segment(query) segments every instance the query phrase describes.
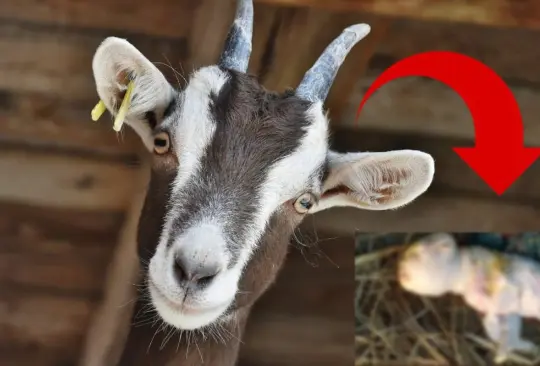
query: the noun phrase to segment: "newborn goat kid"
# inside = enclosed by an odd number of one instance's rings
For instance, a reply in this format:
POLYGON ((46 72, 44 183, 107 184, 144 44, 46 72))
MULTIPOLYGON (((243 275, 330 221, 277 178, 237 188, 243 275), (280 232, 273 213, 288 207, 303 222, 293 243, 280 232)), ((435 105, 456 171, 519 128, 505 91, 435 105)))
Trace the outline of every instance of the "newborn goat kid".
POLYGON ((305 216, 334 206, 349 206, 371 210, 395 209, 412 201, 429 187, 434 173, 434 163, 431 156, 422 152, 408 150, 373 153, 337 153, 330 150, 328 142, 328 122, 323 105, 338 69, 351 48, 370 32, 369 25, 361 24, 349 27, 330 44, 294 91, 281 94, 265 90, 254 77, 246 75, 251 50, 253 11, 252 0, 239 0, 235 19, 218 64, 198 69, 187 78, 187 84, 181 91, 172 87, 158 69, 126 40, 112 37, 105 40, 96 51, 93 61, 93 71, 99 96, 111 114, 116 116, 129 84, 130 106, 125 115, 125 123, 137 132, 153 158, 152 175, 139 225, 138 244, 145 284, 149 290, 151 305, 166 324, 181 330, 200 330, 217 324, 231 335, 229 343, 224 345, 200 338, 197 346, 178 354, 188 354, 185 364, 200 364, 199 349, 206 365, 233 365, 245 320, 253 304, 273 281, 284 260, 292 233, 305 216))
POLYGON ((521 316, 540 319, 540 263, 515 255, 499 253, 480 247, 459 248, 452 235, 440 233, 428 236, 409 247, 400 259, 398 266, 398 281, 405 290, 419 295, 438 296, 448 293, 452 293, 463 296, 466 303, 483 315, 483 325, 488 336, 499 345, 495 360, 502 363, 507 358, 510 351, 517 350, 532 352, 537 350, 535 344, 521 338, 521 316))

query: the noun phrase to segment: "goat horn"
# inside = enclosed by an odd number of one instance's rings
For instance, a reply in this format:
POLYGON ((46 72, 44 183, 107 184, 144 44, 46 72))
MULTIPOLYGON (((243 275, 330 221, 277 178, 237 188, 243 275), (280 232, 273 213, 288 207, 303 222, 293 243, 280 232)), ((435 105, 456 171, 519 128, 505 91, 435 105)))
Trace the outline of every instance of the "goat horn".
POLYGON ((324 51, 315 63, 304 76, 296 91, 296 95, 305 100, 312 102, 323 101, 325 100, 339 68, 347 55, 355 44, 367 36, 371 29, 368 24, 358 24, 346 28, 324 51))
POLYGON ((222 67, 235 70, 241 72, 246 72, 247 70, 252 47, 253 19, 253 0, 237 0, 237 6, 235 18, 227 36, 225 43, 225 47, 221 55, 219 63, 222 67))

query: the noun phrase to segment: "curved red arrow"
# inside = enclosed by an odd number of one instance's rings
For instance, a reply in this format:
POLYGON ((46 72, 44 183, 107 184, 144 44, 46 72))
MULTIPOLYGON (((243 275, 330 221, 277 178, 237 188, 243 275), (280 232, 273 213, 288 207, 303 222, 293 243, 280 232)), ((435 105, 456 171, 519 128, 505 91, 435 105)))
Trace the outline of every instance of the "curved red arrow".
POLYGON ((472 58, 458 53, 445 51, 432 51, 414 55, 398 62, 382 73, 369 88, 360 104, 357 113, 357 119, 366 101, 382 85, 397 78, 408 76, 422 76, 432 78, 446 84, 459 94, 468 107, 473 119, 475 134, 475 148, 457 147, 452 149, 499 195, 506 191, 540 155, 540 148, 524 148, 523 128, 522 119, 519 107, 511 91, 501 78, 489 67, 472 58))

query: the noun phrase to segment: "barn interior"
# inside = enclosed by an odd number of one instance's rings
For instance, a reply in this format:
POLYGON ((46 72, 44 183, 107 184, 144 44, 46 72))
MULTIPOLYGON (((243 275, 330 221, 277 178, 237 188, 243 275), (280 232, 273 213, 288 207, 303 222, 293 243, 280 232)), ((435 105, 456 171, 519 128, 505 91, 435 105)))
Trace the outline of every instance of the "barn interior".
MULTIPOLYGON (((0 2, 0 364, 11 365, 59 366, 80 364, 88 354, 112 357, 107 347, 126 326, 125 305, 131 285, 124 281, 137 270, 133 244, 145 173, 141 159, 141 143, 129 129, 115 135, 107 118, 92 123, 89 112, 98 100, 91 69, 92 54, 103 39, 112 35, 129 39, 175 83, 177 75, 216 62, 234 14, 235 0, 159 0, 134 2, 126 0, 4 0, 0 2), (113 304, 119 306, 112 319, 103 313, 113 304), (111 325, 110 333, 98 333, 104 323, 111 325)), ((425 51, 440 50, 460 52, 485 63, 504 79, 518 102, 523 119, 525 145, 540 146, 540 69, 540 3, 534 0, 445 0, 435 1, 355 0, 255 0, 253 48, 249 69, 267 88, 280 91, 295 86, 327 45, 348 25, 363 22, 371 24, 372 33, 352 50, 342 66, 326 102, 331 122, 333 148, 339 151, 379 151, 414 148, 432 154, 436 163, 435 179, 429 190, 411 205, 395 211, 328 210, 306 220, 275 286, 260 300, 251 318, 238 364, 255 366, 350 365, 356 361, 351 342, 355 333, 352 297, 355 289, 353 256, 355 232, 480 231, 514 232, 539 229, 540 217, 540 170, 536 162, 500 197, 451 149, 474 145, 475 137, 471 114, 462 99, 446 85, 428 78, 409 77, 392 81, 373 94, 356 120, 356 110, 364 92, 382 71, 405 57, 425 51)))

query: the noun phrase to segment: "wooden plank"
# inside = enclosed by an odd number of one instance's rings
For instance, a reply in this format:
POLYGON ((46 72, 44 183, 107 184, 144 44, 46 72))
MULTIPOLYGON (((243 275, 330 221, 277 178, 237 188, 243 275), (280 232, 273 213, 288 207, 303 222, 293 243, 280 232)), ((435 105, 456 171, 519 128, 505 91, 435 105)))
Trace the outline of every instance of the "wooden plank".
POLYGON ((106 274, 106 280, 103 293, 103 298, 96 310, 85 337, 85 342, 77 364, 83 366, 115 365, 119 361, 129 333, 131 328, 133 310, 136 304, 134 300, 138 294, 133 284, 138 283, 138 278, 140 271, 137 250, 137 239, 139 219, 144 203, 150 172, 149 160, 145 160, 135 183, 136 187, 132 202, 121 228, 117 244, 106 274))
POLYGON ((276 282, 254 307, 252 318, 263 318, 268 315, 299 316, 307 316, 335 321, 350 321, 354 316, 351 304, 351 297, 355 290, 353 257, 355 253, 354 240, 353 236, 339 238, 334 235, 321 233, 315 234, 302 229, 303 234, 297 233, 302 244, 293 243, 283 268, 278 276, 276 282))
POLYGON ((425 194, 407 206, 397 210, 387 211, 373 211, 350 208, 336 208, 323 211, 314 215, 306 220, 305 225, 314 226, 320 231, 351 235, 354 231, 375 232, 409 232, 422 231, 426 232, 443 231, 468 232, 489 231, 506 232, 537 231, 540 218, 540 209, 535 207, 501 202, 502 201, 469 198, 457 196, 451 197, 441 197, 425 194))
POLYGON ((84 331, 94 304, 84 299, 61 297, 55 297, 48 294, 34 294, 22 291, 16 287, 4 287, 0 293, 0 343, 5 346, 10 345, 10 348, 31 347, 39 354, 39 350, 55 350, 57 362, 61 360, 73 360, 79 350, 84 331))
MULTIPOLYGON (((355 120, 356 112, 363 94, 377 76, 371 76, 360 79, 355 93, 351 96, 350 103, 339 126, 344 127, 367 129, 377 129, 389 131, 417 133, 468 139, 472 140, 474 136, 474 129, 469 110, 458 94, 444 84, 425 78, 411 77, 395 80, 381 87, 366 103, 358 120, 355 120)), ((540 91, 524 86, 511 86, 512 91, 520 107, 523 119, 525 143, 529 145, 540 146, 540 125, 536 123, 537 117, 540 113, 540 91)))
POLYGON ((252 45, 252 51, 248 69, 248 73, 255 75, 262 80, 266 75, 274 59, 274 55, 277 35, 278 34, 281 21, 281 10, 277 7, 265 4, 257 4, 254 13, 254 27, 252 45))
POLYGON ((140 142, 138 136, 129 128, 124 129, 120 135, 116 134, 112 129, 112 123, 107 116, 97 123, 91 122, 88 103, 74 103, 44 94, 28 93, 14 93, 4 89, 0 94, 0 141, 5 144, 15 145, 19 144, 68 150, 107 156, 132 155, 140 151, 140 142))
POLYGON ((104 0, 93 1, 89 0, 78 1, 60 0, 34 0, 14 1, 8 0, 0 2, 0 13, 4 19, 14 19, 22 21, 55 24, 72 27, 91 28, 99 28, 114 31, 142 33, 159 36, 176 37, 186 36, 190 30, 192 16, 199 2, 192 0, 165 0, 153 1, 150 7, 148 3, 125 0, 111 2, 104 0))
POLYGON ((44 209, 1 203, 0 208, 0 343, 5 346, 9 345, 10 350, 6 353, 0 346, 0 357, 5 360, 16 362, 24 360, 29 363, 33 358, 25 354, 25 347, 29 347, 34 355, 41 355, 40 365, 57 365, 64 362, 72 362, 79 349, 87 322, 94 305, 91 299, 99 298, 104 274, 112 247, 107 245, 115 235, 120 217, 116 214, 101 212, 92 214, 70 210, 44 209))
POLYGON ((269 39, 268 47, 272 50, 267 62, 267 69, 261 77, 261 81, 268 89, 279 91, 292 87, 296 87, 306 72, 331 40, 341 31, 336 29, 341 28, 333 15, 323 11, 308 9, 280 9, 276 15, 276 27, 273 39, 269 39))
MULTIPOLYGON (((187 41, 184 37, 176 40, 165 39, 141 35, 131 36, 124 34, 105 32, 86 32, 69 29, 54 27, 23 25, 9 22, 0 24, 0 52, 3 56, 0 60, 0 89, 24 92, 33 92, 46 94, 74 101, 86 102, 88 113, 97 101, 97 96, 91 68, 92 57, 99 44, 108 36, 114 35, 127 37, 147 58, 154 62, 158 61, 166 64, 170 63, 174 67, 187 58, 187 41)), ((160 64, 157 66, 165 72, 171 81, 175 80, 172 71, 166 66, 160 64)))
POLYGON ((24 347, 18 346, 14 347, 10 347, 10 345, 0 346, 0 356, 3 362, 8 365, 30 365, 49 366, 68 365, 72 362, 73 356, 68 353, 61 352, 57 350, 41 349, 36 349, 36 347, 28 346, 24 347))
MULTIPOLYGON (((264 317, 253 318, 246 329, 245 340, 240 352, 239 366, 268 366, 273 365, 278 366, 318 366, 329 365, 342 366, 354 364, 354 353, 352 347, 354 335, 354 322, 352 317, 347 321, 337 321, 321 318, 315 318, 306 316, 283 317, 264 314, 264 317)), ((352 311, 352 292, 349 303, 352 311)))
POLYGON ((109 212, 86 212, 48 208, 39 209, 33 206, 0 203, 0 345, 0 359, 14 365, 47 365, 72 364, 78 354, 90 316, 96 305, 95 301, 100 298, 104 276, 112 251, 111 242, 115 237, 123 215, 109 212))
POLYGON ((193 25, 190 34, 189 40, 190 68, 184 71, 189 73, 192 69, 216 63, 223 49, 225 39, 234 19, 235 9, 234 3, 229 0, 204 0, 199 1, 192 22, 193 25))
MULTIPOLYGON (((469 139, 460 139, 444 137, 435 137, 427 135, 419 135, 411 132, 407 133, 392 133, 385 130, 362 129, 356 131, 340 130, 332 134, 333 148, 340 152, 353 151, 384 151, 402 149, 417 149, 431 154, 435 161, 435 174, 433 182, 430 188, 430 192, 445 193, 458 192, 491 198, 497 197, 491 189, 452 149, 452 147, 465 146, 473 146, 473 141, 469 139)), ((511 201, 515 203, 534 204, 540 206, 540 192, 536 189, 540 184, 540 161, 532 165, 497 201, 511 201)))
POLYGON ((0 177, 0 199, 9 202, 20 202, 40 206, 93 210, 124 210, 132 199, 132 190, 131 183, 137 168, 121 162, 111 162, 95 160, 81 157, 73 157, 59 154, 36 151, 7 150, 3 149, 0 155, 0 171, 4 172, 0 177))
MULTIPOLYGON (((310 279, 296 280, 289 276, 290 283, 285 283, 285 279, 279 282, 266 293, 255 306, 253 317, 264 317, 272 315, 280 315, 290 317, 303 316, 307 313, 314 317, 326 319, 330 321, 352 321, 354 315, 351 302, 355 287, 353 281, 345 277, 354 277, 354 270, 341 270, 342 274, 334 274, 329 277, 323 276, 329 273, 323 271, 310 279)), ((306 273, 310 273, 308 263, 299 263, 300 268, 306 273)), ((352 261, 353 255, 348 260, 352 261)))
POLYGON ((120 217, 103 212, 91 214, 81 213, 71 210, 55 210, 30 208, 13 205, 1 204, 0 209, 0 287, 10 286, 43 292, 50 291, 54 293, 100 298, 106 268, 111 255, 120 217), (100 226, 96 228, 88 227, 89 222, 100 226), (79 221, 85 221, 85 226, 78 225, 79 221))
POLYGON ((77 243, 84 245, 91 242, 97 243, 102 242, 106 243, 108 239, 118 231, 123 219, 123 212, 104 211, 90 212, 86 210, 69 210, 51 207, 41 210, 32 205, 16 204, 0 202, 0 211, 0 232, 13 236, 19 235, 24 239, 38 240, 53 236, 59 241, 50 242, 46 241, 37 247, 26 246, 32 241, 26 241, 16 244, 8 241, 2 244, 5 250, 14 250, 23 245, 25 250, 29 250, 42 254, 49 255, 57 253, 66 253, 72 250, 71 246, 65 244, 75 237, 79 236, 77 243))
POLYGON ((361 1, 339 0, 328 1, 324 0, 256 0, 260 2, 282 6, 306 7, 323 8, 329 10, 353 12, 364 12, 382 16, 399 17, 406 17, 433 21, 466 22, 489 26, 515 26, 540 29, 540 4, 534 0, 513 1, 509 0, 480 0, 476 1, 460 0, 418 0, 397 2, 393 0, 365 0, 361 1))
POLYGON ((324 50, 344 29, 352 24, 364 22, 373 23, 380 25, 377 31, 353 50, 342 67, 329 96, 328 105, 334 113, 333 117, 338 116, 342 106, 348 101, 347 96, 355 85, 356 77, 362 74, 369 57, 375 46, 384 33, 385 22, 374 18, 359 14, 338 14, 319 9, 302 8, 284 9, 261 4, 264 13, 265 19, 259 23, 260 30, 256 28, 255 35, 260 37, 254 47, 254 61, 250 70, 259 74, 261 82, 268 88, 273 90, 282 91, 287 88, 295 88, 309 69, 324 50), (263 36, 267 39, 263 49, 259 48, 263 43, 263 36))
MULTIPOLYGON (((398 60, 420 52, 436 50, 448 50, 462 53, 479 60, 495 70, 502 77, 511 80, 520 80, 524 82, 535 83, 540 82, 540 75, 537 71, 537 61, 540 57, 540 50, 537 46, 540 35, 540 31, 518 28, 495 28, 466 24, 425 22, 410 20, 397 20, 392 23, 383 42, 377 47, 376 52, 370 63, 370 68, 379 71, 385 69, 398 60)), ((377 25, 373 25, 374 32, 377 25)))
MULTIPOLYGON (((95 299, 100 297, 105 274, 104 272, 112 251, 104 247, 99 250, 77 250, 71 255, 56 255, 52 257, 35 256, 30 253, 0 253, 0 287, 4 285, 20 286, 32 289, 38 288, 51 289, 56 293, 72 293, 81 294, 95 299)), ((7 239, 12 239, 3 237, 0 241, 7 239)), ((41 244, 37 241, 36 245, 41 244)))

